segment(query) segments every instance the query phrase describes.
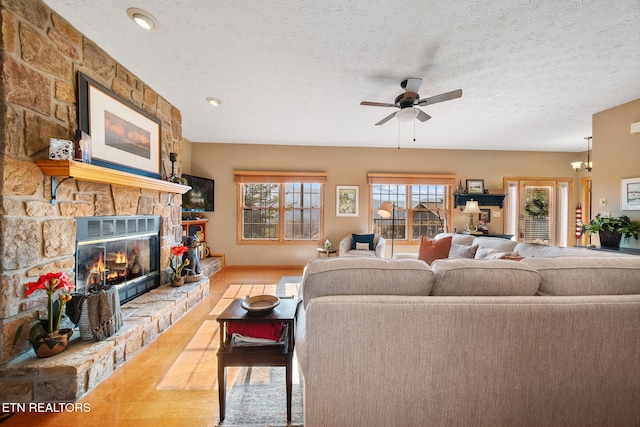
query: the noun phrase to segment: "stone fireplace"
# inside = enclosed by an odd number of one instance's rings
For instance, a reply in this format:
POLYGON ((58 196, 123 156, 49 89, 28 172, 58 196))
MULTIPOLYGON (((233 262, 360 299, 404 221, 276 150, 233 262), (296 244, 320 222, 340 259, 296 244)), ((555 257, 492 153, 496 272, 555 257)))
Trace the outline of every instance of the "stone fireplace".
MULTIPOLYGON (((150 342, 205 297, 208 292, 208 280, 179 288, 167 286, 170 248, 181 234, 181 212, 179 199, 163 180, 116 176, 108 171, 97 171, 89 177, 79 173, 44 172, 37 162, 47 160, 50 138, 73 139, 78 128, 77 111, 77 73, 81 72, 160 120, 160 173, 165 179, 171 167, 168 153, 177 153, 176 173, 180 176, 182 169, 182 119, 180 111, 148 85, 53 11, 41 0, 3 2, 1 6, 2 35, 0 42, 2 81, 0 92, 0 238, 3 243, 0 247, 0 401, 12 402, 64 400, 76 400, 150 342), (51 359, 37 360, 24 336, 15 346, 12 339, 19 327, 44 315, 46 294, 24 298, 25 283, 35 281, 42 273, 62 271, 71 277, 87 274, 75 268, 76 248, 76 222, 102 217, 113 217, 113 229, 117 230, 121 223, 119 218, 154 216, 155 253, 148 265, 142 264, 142 270, 155 264, 157 272, 150 275, 151 279, 130 278, 128 271, 122 290, 125 300, 133 297, 129 284, 134 284, 135 293, 144 293, 123 306, 124 327, 108 341, 94 343, 75 340, 65 352, 51 359), (56 204, 52 203, 53 177, 62 178, 55 187, 56 204)), ((103 256, 109 263, 109 249, 106 244, 103 256)))
POLYGON ((118 289, 121 304, 132 300, 138 296, 160 285, 160 263, 159 256, 160 216, 105 216, 103 217, 84 217, 76 219, 76 254, 75 271, 77 292, 84 293, 89 287, 98 289, 114 286, 118 289))

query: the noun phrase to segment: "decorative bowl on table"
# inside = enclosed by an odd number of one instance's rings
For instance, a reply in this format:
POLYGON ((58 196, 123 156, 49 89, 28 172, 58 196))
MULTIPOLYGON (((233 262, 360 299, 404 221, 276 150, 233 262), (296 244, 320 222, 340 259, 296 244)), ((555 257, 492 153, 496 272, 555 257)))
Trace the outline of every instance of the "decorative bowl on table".
POLYGON ((241 302, 241 306, 251 314, 258 315, 265 314, 273 310, 280 303, 280 299, 276 296, 270 295, 258 295, 256 296, 250 296, 246 298, 241 302))

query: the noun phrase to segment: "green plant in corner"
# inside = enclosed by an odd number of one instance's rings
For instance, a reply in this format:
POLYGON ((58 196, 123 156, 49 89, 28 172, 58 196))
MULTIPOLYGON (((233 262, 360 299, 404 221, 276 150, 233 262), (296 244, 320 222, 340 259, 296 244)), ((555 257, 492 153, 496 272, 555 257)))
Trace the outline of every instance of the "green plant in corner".
POLYGON ((637 240, 640 232, 640 222, 632 222, 629 217, 625 215, 618 217, 614 217, 602 216, 599 214, 587 224, 583 224, 581 228, 583 233, 588 235, 598 233, 602 231, 610 231, 619 233, 626 239, 633 237, 637 240))

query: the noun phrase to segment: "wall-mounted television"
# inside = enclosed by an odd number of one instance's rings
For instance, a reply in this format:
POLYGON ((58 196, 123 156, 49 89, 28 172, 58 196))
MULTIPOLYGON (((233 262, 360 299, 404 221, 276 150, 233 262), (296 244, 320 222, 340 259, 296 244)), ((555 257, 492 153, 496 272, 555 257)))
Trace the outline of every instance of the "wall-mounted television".
POLYGON ((182 178, 187 179, 187 184, 193 188, 182 196, 182 212, 195 212, 214 211, 214 179, 199 177, 187 174, 182 174, 182 178))

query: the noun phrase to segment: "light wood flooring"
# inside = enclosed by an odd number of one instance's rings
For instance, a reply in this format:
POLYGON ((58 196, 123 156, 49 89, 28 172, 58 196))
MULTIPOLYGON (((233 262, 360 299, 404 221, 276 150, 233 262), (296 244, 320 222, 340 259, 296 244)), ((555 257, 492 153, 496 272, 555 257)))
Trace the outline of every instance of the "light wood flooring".
MULTIPOLYGON (((184 317, 106 379, 77 403, 89 405, 89 412, 27 413, 17 413, 2 423, 2 427, 20 426, 93 427, 111 426, 197 427, 214 425, 219 415, 217 385, 217 366, 216 353, 219 343, 217 316, 234 297, 242 298, 249 294, 275 293, 275 286, 282 276, 302 276, 302 268, 285 269, 224 269, 211 277, 210 296, 189 312, 184 317)), ((228 370, 228 385, 233 383, 233 373, 228 370)))

